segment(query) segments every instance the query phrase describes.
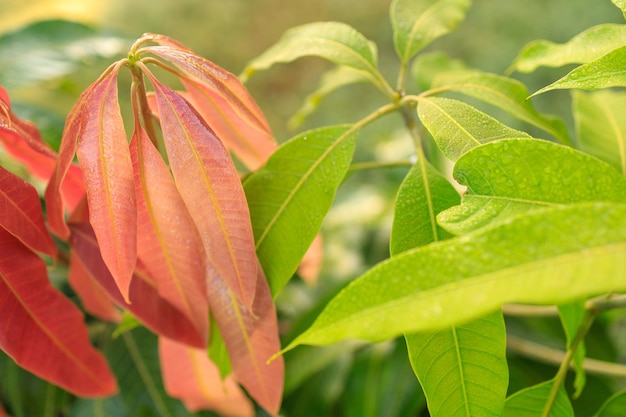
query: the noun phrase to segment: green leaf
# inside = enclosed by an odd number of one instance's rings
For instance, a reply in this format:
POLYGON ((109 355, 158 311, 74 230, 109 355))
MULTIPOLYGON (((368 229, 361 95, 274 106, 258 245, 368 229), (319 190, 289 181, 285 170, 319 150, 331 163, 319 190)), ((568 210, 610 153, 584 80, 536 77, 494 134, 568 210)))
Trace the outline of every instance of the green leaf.
MULTIPOLYGON (((567 349, 570 350, 573 342, 586 313, 584 302, 575 302, 558 306, 561 321, 566 336, 567 344, 567 349)), ((578 398, 581 394, 586 382, 586 375, 583 363, 586 355, 586 351, 584 341, 580 341, 573 358, 573 363, 576 373, 576 377, 574 382, 575 392, 572 398, 578 398)))
POLYGON ((532 94, 531 97, 556 89, 571 89, 575 88, 587 90, 594 90, 613 87, 626 87, 626 67, 623 62, 626 62, 626 46, 622 46, 596 60, 580 66, 576 68, 560 79, 532 94))
POLYGON ((626 253, 626 204, 583 203, 569 206, 559 206, 533 211, 520 218, 512 218, 496 227, 482 229, 474 233, 407 251, 379 264, 352 282, 332 299, 311 327, 287 346, 286 351, 300 344, 324 345, 347 339, 381 341, 406 333, 441 330, 484 316, 511 302, 538 304, 562 304, 605 292, 626 290, 624 257, 626 253))
POLYGON ((622 10, 623 13, 625 18, 626 18, 626 0, 611 0, 614 5, 622 10))
POLYGON ((406 336, 411 364, 423 387, 428 403, 430 415, 434 417, 475 416, 489 416, 500 417, 503 411, 508 382, 508 369, 506 359, 506 332, 502 314, 498 312, 449 330, 433 333, 418 333, 406 336))
POLYGON ((130 45, 130 39, 98 31, 88 26, 78 23, 61 20, 49 20, 37 22, 16 31, 7 33, 0 37, 0 84, 7 88, 16 88, 58 78, 72 73, 97 58, 108 58, 124 53, 130 45))
POLYGON ((319 83, 317 90, 306 97, 304 103, 288 121, 288 127, 295 130, 312 114, 316 111, 322 99, 331 93, 340 88, 347 85, 357 83, 367 82, 368 80, 363 74, 348 67, 339 66, 326 72, 323 76, 319 83))
POLYGON ((210 359, 218 368, 221 378, 224 379, 232 372, 232 367, 226 345, 219 329, 218 324, 213 316, 211 316, 208 353, 210 359))
POLYGON ((288 141, 276 150, 265 166, 248 177, 244 186, 249 207, 256 244, 257 254, 269 282, 272 293, 275 297, 285 284, 290 279, 320 228, 323 220, 332 203, 336 191, 348 169, 353 155, 356 139, 356 132, 348 126, 335 126, 321 128, 302 133, 288 141))
POLYGON ((468 188, 460 206, 453 207, 439 215, 438 221, 447 230, 455 234, 463 234, 530 210, 548 206, 597 201, 626 202, 626 182, 621 175, 607 164, 593 157, 565 146, 534 139, 498 141, 473 149, 458 160, 455 166, 454 175, 457 180, 468 188))
POLYGON ((406 63, 418 52, 434 40, 450 32, 464 19, 465 15, 471 4, 471 0, 394 0, 391 5, 390 16, 394 34, 394 46, 402 63, 406 63))
POLYGON ((257 71, 268 69, 277 63, 288 63, 306 56, 315 56, 323 58, 339 65, 347 66, 361 72, 376 85, 381 87, 386 84, 377 68, 377 52, 375 46, 368 41, 362 34, 347 24, 336 22, 316 22, 293 28, 285 32, 279 41, 259 56, 250 61, 240 77, 244 82, 257 71))
POLYGON ((456 59, 452 59, 441 51, 437 51, 433 52, 425 53, 419 55, 414 62, 411 69, 411 74, 416 81, 421 91, 426 91, 432 87, 432 83, 435 77, 443 72, 450 71, 467 70, 468 68, 462 60, 456 59))
POLYGON ((553 116, 538 113, 531 102, 527 100, 528 92, 525 86, 519 81, 499 75, 469 71, 457 71, 443 73, 433 81, 433 90, 454 91, 472 97, 500 108, 514 117, 541 129, 547 132, 563 143, 567 144, 571 142, 565 125, 563 121, 553 116))
POLYGON ((450 234, 440 227, 436 221, 437 214, 446 209, 460 203, 460 197, 454 188, 426 159, 413 166, 400 186, 396 199, 395 210, 390 242, 390 251, 394 255, 406 250, 425 245, 432 242, 450 237, 450 234))
POLYGON ((433 97, 426 97, 419 100, 417 112, 420 119, 426 128, 430 132, 442 153, 453 161, 457 159, 467 151, 481 144, 499 139, 512 138, 531 138, 527 133, 510 128, 488 115, 465 103, 452 99, 433 97))
MULTIPOLYGON (((507 399, 503 416, 506 417, 517 417, 538 416, 542 415, 549 395, 555 381, 550 380, 526 389, 519 391, 507 399)), ((571 404, 563 387, 559 387, 555 401, 547 417, 574 417, 574 412, 571 404)))
POLYGON ((587 93, 580 91, 573 91, 573 112, 580 149, 610 163, 626 177, 626 120, 623 116, 626 112, 626 92, 606 90, 597 92, 587 93))
POLYGON ((622 417, 626 408, 626 391, 620 391, 612 396, 605 402, 597 413, 592 417, 622 417))
POLYGON ((588 29, 574 37, 569 41, 563 44, 558 44, 544 40, 533 41, 525 46, 512 63, 507 72, 519 71, 525 73, 531 72, 540 66, 557 67, 573 63, 580 64, 591 62, 599 58, 613 50, 626 44, 626 25, 610 24, 603 24, 588 29))

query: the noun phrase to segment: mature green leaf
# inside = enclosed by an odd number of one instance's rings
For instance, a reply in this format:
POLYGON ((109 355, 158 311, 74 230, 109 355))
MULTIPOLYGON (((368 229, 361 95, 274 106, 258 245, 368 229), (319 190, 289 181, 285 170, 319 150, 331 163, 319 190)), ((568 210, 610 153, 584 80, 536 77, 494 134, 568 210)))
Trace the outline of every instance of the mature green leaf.
POLYGON ((439 416, 491 416, 498 417, 502 415, 508 382, 508 369, 506 361, 506 332, 502 314, 498 312, 449 330, 432 333, 417 333, 406 336, 411 364, 423 387, 428 403, 430 415, 434 417, 439 416))
POLYGON ((432 86, 433 90, 454 91, 483 101, 501 109, 518 119, 546 131, 563 143, 571 143, 564 122, 553 116, 538 113, 531 102, 527 100, 528 92, 525 86, 519 81, 502 76, 469 70, 471 71, 463 71, 445 72, 435 79, 432 86))
POLYGON ((625 18, 626 18, 626 0, 611 0, 614 5, 622 10, 623 13, 625 18))
MULTIPOLYGON (((566 336, 567 344, 567 349, 570 350, 579 328, 585 316, 586 312, 584 302, 575 302, 562 305, 558 307, 561 321, 566 336)), ((578 398, 582 392, 586 382, 586 374, 583 364, 586 354, 586 350, 583 340, 578 345, 573 358, 573 363, 576 373, 574 384, 575 389, 574 398, 578 398)))
POLYGON ((416 58, 411 68, 411 72, 419 87, 422 91, 426 91, 432 87, 432 83, 435 77, 443 72, 450 71, 467 70, 468 68, 462 60, 456 59, 452 59, 441 51, 434 51, 436 52, 422 53, 416 58))
POLYGON ((626 67, 624 63, 626 60, 626 46, 622 46, 596 60, 580 66, 576 68, 560 79, 532 94, 531 97, 551 90, 560 89, 575 89, 594 90, 613 87, 626 87, 626 67))
POLYGON ((250 61, 240 77, 244 82, 257 71, 265 70, 279 63, 288 63, 306 56, 317 56, 328 60, 336 64, 350 67, 362 73, 375 84, 384 89, 385 83, 377 67, 377 54, 376 47, 371 43, 359 32, 347 24, 336 22, 315 22, 293 28, 285 32, 279 41, 259 56, 250 61))
POLYGON ((104 33, 79 23, 60 20, 39 21, 31 25, 13 32, 7 33, 0 37, 0 84, 8 88, 21 87, 43 81, 57 78, 72 73, 91 60, 98 58, 111 57, 125 52, 130 44, 129 39, 116 35, 104 33))
POLYGON ((391 5, 390 15, 394 34, 394 42, 395 48, 402 62, 406 63, 418 52, 434 40, 450 32, 464 19, 465 15, 471 4, 471 0, 394 0, 391 5))
POLYGON ((538 210, 471 234, 407 251, 379 264, 352 282, 331 301, 312 326, 287 346, 286 351, 300 344, 325 345, 346 339, 383 340, 405 333, 440 330, 461 324, 497 310, 502 304, 514 302, 540 304, 562 304, 593 295, 626 289, 624 257, 626 253, 626 204, 582 203, 538 210))
POLYGON ((609 52, 626 44, 626 25, 610 24, 603 24, 588 29, 574 37, 569 41, 563 44, 558 44, 544 40, 533 41, 525 46, 512 63, 507 72, 519 71, 526 73, 531 72, 541 66, 558 67, 572 63, 581 64, 596 60, 609 52))
MULTIPOLYGON (((555 381, 551 380, 520 391, 508 398, 506 402, 503 417, 518 417, 537 416, 542 415, 549 395, 555 381)), ((555 401, 547 417, 574 417, 574 412, 571 404, 563 387, 560 387, 557 393, 555 401)))
POLYGON ((473 149, 457 161, 454 171, 455 178, 463 185, 468 187, 467 194, 463 196, 462 204, 440 214, 438 220, 443 227, 455 234, 464 234, 490 224, 530 210, 553 205, 563 205, 581 202, 598 201, 626 202, 626 182, 621 175, 607 164, 593 157, 565 146, 533 139, 498 141, 473 149))
POLYGON ((272 156, 263 168, 249 176, 244 185, 250 212, 256 244, 257 254, 275 296, 295 272, 300 261, 318 232, 323 219, 331 205, 336 191, 348 169, 353 155, 356 137, 355 131, 348 126, 336 126, 317 129, 302 133, 282 145, 272 156))
POLYGON ((620 391, 614 395, 609 398, 603 405, 600 409, 593 417, 622 417, 626 408, 626 391, 620 391))
POLYGON ((510 128, 488 115, 465 103, 452 99, 433 97, 426 97, 419 100, 417 112, 420 119, 424 125, 429 131, 443 154, 454 161, 469 150, 483 143, 499 139, 512 138, 531 138, 527 133, 510 128))
POLYGON ((460 198, 454 187, 426 160, 422 160, 412 167, 400 187, 396 200, 394 219, 391 233, 390 248, 392 254, 396 254, 406 250, 425 245, 434 241, 441 240, 451 235, 436 223, 436 217, 441 211, 460 203, 460 198))
POLYGON ((573 94, 573 111, 580 148, 584 151, 608 162, 620 171, 626 177, 626 120, 623 116, 626 112, 626 93, 608 90, 589 93, 575 90, 573 94))

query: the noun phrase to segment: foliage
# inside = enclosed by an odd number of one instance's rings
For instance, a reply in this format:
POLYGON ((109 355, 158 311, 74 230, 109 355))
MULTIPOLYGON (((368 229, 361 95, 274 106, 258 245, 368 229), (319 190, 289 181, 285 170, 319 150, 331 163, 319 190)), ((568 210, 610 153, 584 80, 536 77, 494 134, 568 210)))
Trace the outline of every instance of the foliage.
MULTIPOLYGON (((249 63, 239 78, 166 36, 147 33, 131 45, 127 56, 113 63, 82 93, 67 116, 58 152, 33 124, 17 116, 5 88, 0 90, 0 138, 8 166, 19 165, 28 182, 0 166, 0 338, 1 360, 0 397, 10 415, 116 415, 149 416, 208 415, 206 410, 231 417, 256 415, 521 416, 620 415, 625 398, 614 375, 625 376, 615 354, 624 339, 610 333, 622 323, 626 286, 626 127, 622 119, 626 103, 624 88, 624 25, 599 25, 562 44, 539 40, 524 47, 504 75, 487 73, 423 48, 460 25, 471 5, 469 0, 391 0, 390 13, 393 41, 401 65, 393 87, 379 71, 377 46, 351 26, 336 22, 311 23, 288 30, 276 44, 249 63), (323 223, 343 183, 363 170, 383 172, 391 167, 402 169, 388 239, 390 255, 344 286, 303 284, 298 277, 314 280, 307 268, 320 270, 323 223), (294 120, 303 121, 324 96, 348 84, 370 84, 386 101, 359 121, 309 129, 278 145, 259 106, 242 83, 257 72, 310 55, 335 64, 294 120), (400 114, 415 153, 411 160, 353 162, 361 131, 391 114, 400 114), (560 117, 540 112, 529 98, 557 89, 573 89, 574 137, 560 117), (532 94, 512 73, 577 64, 567 75, 532 94), (130 74, 130 108, 125 110, 117 90, 125 68, 130 74), (525 357, 557 365, 557 371, 528 361, 525 357), (422 90, 413 93, 406 85, 412 76, 422 90)), ((0 39, 0 47, 25 53, 0 79, 9 88, 62 76, 82 66, 81 60, 112 55, 124 39, 62 21, 40 23, 0 39), (49 45, 62 65, 28 72, 49 45), (52 30, 55 35, 42 42, 39 33, 52 30)), ((625 2, 612 1, 626 16, 625 2)))

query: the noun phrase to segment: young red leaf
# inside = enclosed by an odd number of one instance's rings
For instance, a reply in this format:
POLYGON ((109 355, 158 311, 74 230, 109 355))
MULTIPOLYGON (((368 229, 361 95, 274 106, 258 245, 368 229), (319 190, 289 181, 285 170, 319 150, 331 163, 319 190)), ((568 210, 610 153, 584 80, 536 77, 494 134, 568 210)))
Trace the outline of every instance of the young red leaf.
POLYGON ((39 376, 79 396, 95 397, 112 395, 117 391, 116 383, 102 355, 90 344, 87 330, 81 313, 71 302, 49 284, 45 263, 41 259, 5 230, 0 229, 0 308, 0 347, 22 367, 39 376))
POLYGON ((189 411, 193 412, 204 409, 213 410, 220 414, 235 417, 251 417, 255 415, 252 405, 231 376, 222 380, 216 365, 212 363, 208 357, 206 350, 189 347, 166 338, 162 337, 159 340, 159 353, 164 385, 167 392, 173 397, 181 399, 189 411))
POLYGON ((56 246, 45 226, 38 193, 33 186, 0 167, 0 227, 5 229, 32 250, 55 257, 57 252, 56 246))
POLYGON ((151 278, 155 281, 159 295, 181 311, 196 327, 204 340, 208 340, 208 302, 205 289, 206 257, 198 232, 177 189, 168 167, 150 141, 138 121, 135 120, 136 131, 129 146, 133 163, 138 223, 138 254, 151 278))
POLYGON ((134 188, 132 164, 117 95, 116 70, 112 70, 110 75, 94 88, 83 104, 82 121, 77 143, 77 156, 82 169, 86 188, 91 223, 99 244, 103 259, 115 280, 125 301, 129 302, 129 287, 136 261, 136 241, 137 213, 134 188))
POLYGON ((125 302, 117 286, 103 260, 93 231, 90 225, 86 223, 70 224, 71 232, 70 243, 74 252, 90 275, 117 305, 129 311, 148 328, 156 333, 189 345, 201 348, 206 345, 206 340, 201 337, 192 323, 177 309, 160 297, 156 289, 156 284, 150 280, 142 263, 138 261, 136 270, 130 286, 129 292, 131 304, 125 302))
POLYGON ((284 380, 284 364, 281 356, 267 365, 267 360, 280 349, 280 344, 276 314, 269 287, 260 267, 254 304, 250 310, 239 303, 231 290, 227 288, 218 276, 207 282, 210 306, 227 348, 236 380, 245 387, 249 394, 271 415, 275 415, 279 412, 284 380))
POLYGON ((225 281, 227 288, 235 294, 236 298, 246 306, 251 306, 254 298, 257 276, 257 261, 248 208, 239 176, 229 155, 223 145, 190 104, 174 91, 158 82, 153 76, 149 75, 154 88, 159 110, 161 128, 168 157, 177 187, 198 229, 210 264, 208 281, 212 281, 215 276, 225 281))

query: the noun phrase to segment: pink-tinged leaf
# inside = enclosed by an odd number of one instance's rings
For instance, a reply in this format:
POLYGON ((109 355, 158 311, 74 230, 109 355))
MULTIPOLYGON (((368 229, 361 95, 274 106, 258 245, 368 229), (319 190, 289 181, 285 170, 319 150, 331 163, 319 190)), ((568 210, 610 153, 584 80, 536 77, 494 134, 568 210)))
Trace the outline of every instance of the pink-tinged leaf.
POLYGON ((0 167, 0 227, 5 229, 32 250, 56 257, 57 249, 45 226, 38 193, 33 186, 0 167))
POLYGON ((73 251, 70 256, 70 262, 68 276, 69 283, 80 299, 85 310, 94 316, 106 321, 117 322, 121 321, 121 314, 107 294, 93 278, 79 259, 73 251))
MULTIPOLYGON (((81 129, 78 136, 77 147, 77 155, 82 170, 85 183, 91 223, 98 241, 103 259, 115 280, 124 299, 128 302, 130 283, 137 257, 137 212, 133 176, 133 169, 118 100, 116 77, 108 75, 104 81, 95 87, 83 105, 81 129)), ((118 71, 112 71, 112 75, 116 75, 118 71)))
POLYGON ((0 229, 0 308, 0 348, 21 366, 33 373, 79 396, 95 397, 113 395, 117 389, 115 380, 104 358, 89 342, 88 332, 81 313, 70 301, 49 284, 45 263, 19 241, 6 231, 0 229))
POLYGON ((210 264, 208 281, 218 274, 241 303, 246 306, 251 306, 254 298, 258 267, 248 207, 237 171, 227 151, 219 140, 191 105, 178 94, 160 83, 150 75, 158 104, 161 128, 168 157, 177 187, 199 232, 210 264))
POLYGON ((298 273, 300 276, 307 284, 312 285, 316 283, 323 263, 323 240, 321 234, 318 234, 313 241, 304 256, 298 268, 298 273))
POLYGON ((280 350, 276 313, 268 285, 259 266, 259 277, 257 281, 257 290, 253 307, 249 309, 239 303, 234 295, 218 276, 207 282, 210 306, 227 348, 235 378, 261 406, 272 415, 277 415, 280 407, 284 380, 284 364, 281 356, 268 364, 268 359, 280 350))
POLYGON ((170 396, 181 399, 190 412, 201 410, 212 410, 222 415, 233 417, 251 417, 255 415, 252 404, 244 394, 231 376, 222 380, 217 367, 208 357, 206 350, 189 347, 166 338, 162 337, 159 340, 159 353, 165 389, 170 396))
POLYGON ((141 262, 137 262, 137 269, 132 280, 129 292, 131 304, 126 303, 108 269, 104 263, 93 231, 90 225, 86 223, 78 224, 70 223, 71 235, 70 242, 72 249, 90 275, 117 305, 130 312, 149 329, 156 333, 188 345, 201 348, 206 345, 206 341, 200 335, 192 323, 176 308, 158 295, 155 283, 150 281, 149 276, 141 262))
POLYGON ((133 162, 138 224, 137 229, 138 240, 137 244, 138 256, 146 267, 146 271, 155 282, 159 295, 185 314, 196 327, 204 340, 208 340, 209 315, 207 298, 205 288, 206 258, 198 232, 177 189, 168 167, 150 141, 137 120, 136 130, 130 145, 131 158, 133 162))

